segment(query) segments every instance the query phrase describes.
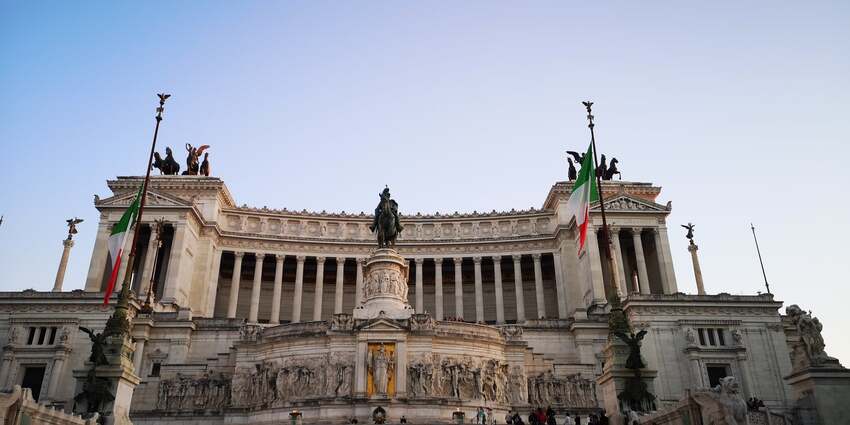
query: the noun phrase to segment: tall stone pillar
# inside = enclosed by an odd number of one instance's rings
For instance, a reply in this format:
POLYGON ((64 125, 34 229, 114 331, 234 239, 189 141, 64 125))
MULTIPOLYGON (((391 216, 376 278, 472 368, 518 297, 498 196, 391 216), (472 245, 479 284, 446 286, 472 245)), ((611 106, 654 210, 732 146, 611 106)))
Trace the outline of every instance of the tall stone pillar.
POLYGON ((59 390, 58 386, 60 378, 64 375, 64 367, 67 358, 70 352, 70 348, 65 348, 65 349, 55 354, 50 372, 50 378, 47 390, 47 399, 52 400, 58 400, 58 392, 59 390))
POLYGON ((317 265, 313 312, 313 321, 320 321, 322 312, 323 290, 324 271, 325 257, 317 257, 317 265))
POLYGON ((704 286, 703 279, 697 253, 698 247, 691 239, 688 249, 691 255, 697 289, 698 295, 705 295, 705 291, 704 286))
POLYGON ((144 349, 146 343, 146 339, 137 339, 136 342, 136 346, 133 357, 134 373, 138 376, 142 376, 141 370, 143 361, 143 357, 144 349))
POLYGON ((537 308, 537 317, 538 319, 546 317, 545 299, 542 277, 541 254, 537 253, 532 254, 534 267, 536 300, 537 308))
POLYGON ((669 248, 668 239, 666 228, 655 228, 655 235, 656 249, 658 250, 661 273, 665 283, 665 293, 670 294, 678 292, 676 277, 674 272, 671 253, 669 248))
POLYGON ((301 309, 303 290, 303 278, 304 264, 306 257, 302 255, 296 257, 297 262, 294 294, 293 301, 292 317, 291 322, 296 323, 300 322, 301 316, 301 309))
POLYGON ((621 296, 626 295, 631 292, 628 287, 629 280, 626 279, 624 264, 624 256, 621 247, 619 235, 621 229, 617 228, 611 228, 611 239, 613 243, 614 252, 612 253, 615 257, 616 270, 611 273, 618 273, 620 285, 618 289, 621 296))
POLYGON ((443 302, 442 269, 442 258, 434 258, 435 266, 435 314, 436 320, 444 320, 443 311, 443 302))
POLYGON ((336 272, 335 293, 334 314, 341 314, 343 309, 343 298, 344 290, 343 286, 344 282, 344 273, 345 257, 336 257, 336 272))
POLYGON ((493 256, 494 270, 494 280, 496 303, 497 324, 504 324, 505 322, 504 302, 503 293, 501 267, 501 256, 493 256))
POLYGON ((356 258, 356 262, 357 266, 356 270, 355 295, 355 308, 359 306, 363 303, 363 269, 366 258, 356 258))
POLYGON ((640 228, 633 228, 632 230, 633 242, 635 249, 637 267, 638 271, 639 288, 641 294, 647 294, 651 293, 649 284, 648 275, 643 247, 640 228))
POLYGON ((235 318, 236 316, 238 303, 239 289, 241 281, 241 269, 244 252, 234 252, 234 265, 229 296, 227 316, 229 318, 235 318))
POLYGON ((59 265, 54 283, 53 292, 61 292, 63 284, 65 272, 66 270, 71 248, 74 246, 74 241, 70 237, 67 239, 63 240, 63 250, 59 265))
POLYGON ((454 284, 455 288, 455 316, 458 318, 463 319, 464 315, 463 310, 463 298, 462 275, 462 258, 460 257, 453 258, 454 264, 454 272, 455 280, 454 284))
POLYGON ((523 282, 521 266, 521 255, 513 255, 514 276, 517 322, 522 324, 526 319, 525 312, 524 299, 523 282))
MULTIPOLYGON (((212 253, 213 258, 208 281, 208 289, 206 313, 208 317, 213 317, 219 282, 220 268, 222 253, 220 250, 213 248, 212 253)), ((150 284, 149 278, 145 288, 150 284)))
POLYGON ((94 246, 89 269, 86 280, 85 289, 86 292, 98 292, 102 290, 101 287, 103 280, 105 267, 108 260, 108 241, 111 231, 111 225, 103 219, 102 219, 99 225, 94 246))
POLYGON ((276 264, 273 291, 271 313, 269 322, 272 324, 280 324, 280 312, 282 289, 283 265, 284 265, 285 255, 279 254, 275 254, 276 264))
POLYGON ((560 253, 554 251, 553 255, 553 259, 555 275, 556 288, 558 301, 558 318, 563 319, 569 318, 568 317, 567 290, 565 284, 562 265, 562 259, 560 253))
POLYGON ((416 285, 415 290, 415 309, 416 313, 420 314, 424 313, 424 299, 423 276, 423 268, 424 258, 415 258, 416 269, 415 280, 416 285))
POLYGON ((474 270, 475 298, 476 312, 476 322, 483 323, 484 321, 484 313, 483 290, 482 280, 481 263, 482 259, 479 255, 473 258, 474 270))
POLYGON ((158 253, 159 241, 153 226, 152 225, 147 248, 145 252, 144 263, 141 269, 141 275, 139 287, 139 297, 145 297, 149 289, 151 278, 153 275, 154 260, 158 253))
POLYGON ((605 290, 604 279, 602 269, 602 258, 599 248, 597 228, 588 226, 586 237, 586 251, 585 255, 589 272, 588 278, 591 280, 591 285, 593 292, 593 304, 602 304, 607 303, 607 298, 605 290))
POLYGON ((163 293, 161 301, 165 303, 173 303, 178 304, 178 295, 182 283, 181 274, 183 270, 182 261, 184 256, 186 236, 188 229, 186 223, 173 223, 174 231, 174 236, 172 242, 163 293))
POLYGON ((262 271, 265 254, 263 253, 256 253, 255 256, 256 259, 251 296, 251 300, 248 323, 257 323, 258 319, 259 305, 261 292, 262 278, 262 271))

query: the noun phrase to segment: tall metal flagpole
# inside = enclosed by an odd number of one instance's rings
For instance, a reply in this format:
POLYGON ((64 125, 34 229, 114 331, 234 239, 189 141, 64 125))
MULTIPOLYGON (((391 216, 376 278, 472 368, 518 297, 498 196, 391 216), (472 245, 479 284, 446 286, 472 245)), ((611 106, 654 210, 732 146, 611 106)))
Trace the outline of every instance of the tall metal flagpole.
POLYGON ((759 260, 767 292, 767 294, 771 294, 763 262, 759 247, 758 241, 757 239, 754 225, 751 222, 751 228, 757 250, 759 260))
POLYGON ((609 328, 612 332, 629 330, 628 322, 622 310, 619 294, 620 284, 616 261, 611 249, 611 240, 605 212, 604 201, 600 175, 597 171, 599 167, 595 136, 592 108, 593 102, 589 101, 582 102, 587 111, 588 127, 591 133, 591 141, 594 160, 594 170, 592 170, 596 180, 598 192, 602 222, 603 243, 605 247, 605 255, 611 272, 613 288, 606 288, 606 297, 610 305, 609 328))
POLYGON ((172 95, 162 93, 157 95, 159 98, 159 107, 156 108, 156 124, 147 165, 145 178, 143 182, 139 210, 135 220, 133 237, 130 252, 128 256, 125 274, 117 305, 114 312, 107 323, 105 332, 129 334, 130 329, 130 325, 127 311, 129 304, 131 282, 138 236, 140 232, 140 225, 146 199, 146 195, 159 128, 164 110, 164 103, 172 95))

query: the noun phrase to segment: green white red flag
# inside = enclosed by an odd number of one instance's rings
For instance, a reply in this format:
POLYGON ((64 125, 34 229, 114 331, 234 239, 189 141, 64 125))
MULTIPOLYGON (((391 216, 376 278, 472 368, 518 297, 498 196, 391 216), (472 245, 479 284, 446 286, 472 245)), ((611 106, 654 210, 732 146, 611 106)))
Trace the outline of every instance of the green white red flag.
POLYGON ((108 242, 108 249, 112 263, 112 271, 105 292, 103 305, 108 305, 111 296, 114 290, 116 281, 117 281, 123 252, 123 248, 129 235, 138 213, 141 199, 142 189, 140 188, 134 200, 122 216, 120 220, 113 226, 108 242))
POLYGON ((569 198, 567 207, 570 214, 575 217, 576 226, 579 231, 579 245, 578 254, 580 255, 584 248, 585 244, 589 219, 589 209, 591 203, 599 200, 599 196, 593 164, 593 147, 591 143, 583 159, 580 170, 569 198))

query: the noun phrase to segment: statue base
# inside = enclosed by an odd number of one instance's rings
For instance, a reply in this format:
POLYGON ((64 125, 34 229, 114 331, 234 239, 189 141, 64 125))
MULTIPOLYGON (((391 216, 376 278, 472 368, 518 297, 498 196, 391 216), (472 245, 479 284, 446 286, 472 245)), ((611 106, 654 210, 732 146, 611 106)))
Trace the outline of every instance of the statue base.
MULTIPOLYGON (((87 368, 74 370, 73 375, 77 381, 75 395, 91 390, 94 382, 103 383, 103 387, 114 399, 101 402, 95 409, 100 413, 105 425, 132 425, 129 415, 134 390, 141 380, 135 375, 132 360, 134 347, 129 337, 122 335, 107 337, 105 353, 109 364, 95 367, 92 363, 86 362, 87 368)), ((75 411, 84 414, 90 410, 88 405, 90 401, 85 397, 76 404, 75 411)))
POLYGON ((399 320, 409 319, 415 310, 409 305, 407 300, 409 267, 405 259, 399 255, 393 248, 383 248, 375 251, 366 262, 361 296, 364 302, 353 310, 353 319, 364 320, 374 319, 382 317, 399 320))
POLYGON ((790 375, 784 378, 791 387, 796 401, 795 410, 797 422, 802 425, 820 425, 843 424, 850 416, 850 406, 847 402, 850 398, 850 369, 842 367, 836 361, 820 366, 813 366, 800 370, 795 371, 790 375))
MULTIPOLYGON (((622 399, 624 394, 630 393, 640 398, 654 397, 654 380, 657 375, 657 371, 645 368, 637 371, 625 367, 630 348, 627 344, 615 337, 611 337, 604 348, 605 358, 605 366, 602 374, 597 379, 598 390, 601 397, 602 405, 610 419, 610 423, 624 423, 622 419, 628 417, 628 412, 632 409, 627 400, 622 399)), ((653 412, 656 408, 654 401, 642 403, 643 405, 633 410, 644 413, 653 412)))

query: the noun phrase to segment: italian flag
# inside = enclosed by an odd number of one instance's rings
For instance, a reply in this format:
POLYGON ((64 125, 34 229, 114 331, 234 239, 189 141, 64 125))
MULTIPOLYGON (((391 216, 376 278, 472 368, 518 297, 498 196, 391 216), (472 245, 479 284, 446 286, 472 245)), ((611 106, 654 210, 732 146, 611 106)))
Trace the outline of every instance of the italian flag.
POLYGON ((112 268, 112 272, 105 291, 103 305, 107 305, 115 287, 119 272, 123 252, 123 248, 130 233, 130 229, 134 223, 139 211, 142 189, 140 188, 134 200, 122 216, 120 220, 113 226, 108 242, 108 250, 113 263, 112 268))
POLYGON ((567 207, 570 215, 575 217, 576 225, 580 232, 579 246, 578 255, 583 251, 586 239, 587 230, 589 219, 589 208, 591 203, 599 200, 598 188, 596 183, 595 172, 593 165, 593 152, 591 144, 584 156, 580 171, 577 177, 569 199, 567 207))

